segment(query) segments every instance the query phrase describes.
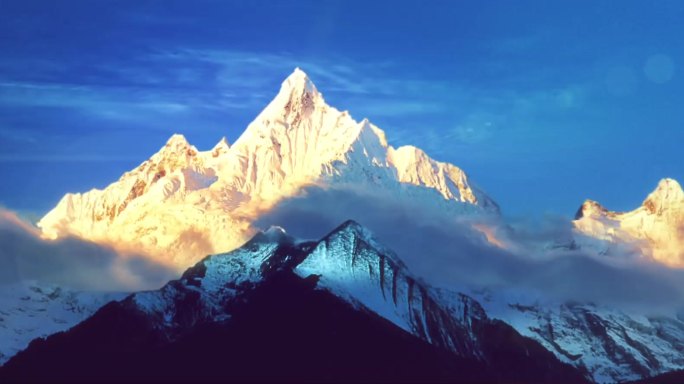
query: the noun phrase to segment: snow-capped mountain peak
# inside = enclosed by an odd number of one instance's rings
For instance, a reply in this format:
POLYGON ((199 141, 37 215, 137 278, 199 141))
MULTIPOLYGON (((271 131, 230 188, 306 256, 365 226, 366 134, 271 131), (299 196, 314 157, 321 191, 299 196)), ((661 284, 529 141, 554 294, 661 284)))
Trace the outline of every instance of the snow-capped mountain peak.
POLYGON ((618 212, 610 211, 594 201, 588 200, 581 206, 573 223, 578 234, 579 245, 586 249, 594 249, 602 253, 621 252, 636 253, 671 266, 684 266, 684 233, 682 229, 684 225, 684 193, 679 183, 673 179, 666 178, 661 180, 653 192, 643 201, 642 205, 632 211, 626 212, 618 212))
POLYGON ((580 207, 575 216, 575 220, 580 219, 583 217, 598 217, 608 215, 609 211, 599 203, 591 199, 587 199, 580 207))
POLYGON ((186 147, 190 145, 184 135, 180 134, 174 134, 167 140, 166 147, 178 148, 181 147, 186 147))
POLYGON ((434 208, 452 214, 498 214, 498 206, 485 193, 473 186, 464 171, 454 165, 434 160, 418 148, 407 146, 396 149, 389 145, 385 132, 366 119, 357 121, 348 113, 329 106, 308 76, 299 68, 283 82, 276 96, 231 146, 224 139, 208 151, 199 151, 181 135, 173 135, 159 152, 103 190, 95 190, 82 194, 68 194, 38 223, 44 235, 51 238, 72 235, 116 245, 151 255, 161 261, 170 262, 183 269, 207 254, 230 250, 246 241, 256 230, 250 225, 259 215, 284 199, 298 195, 305 187, 316 185, 328 188, 364 188, 372 192, 382 191, 404 202, 434 208))
POLYGON ((282 227, 278 226, 272 226, 265 231, 262 231, 256 234, 249 242, 272 243, 281 244, 294 242, 294 238, 289 235, 282 227))
POLYGON ((322 95, 306 74, 301 69, 296 68, 293 73, 284 80, 277 95, 257 117, 254 122, 275 119, 292 126, 296 127, 298 122, 310 116, 314 109, 327 107, 322 95))
POLYGON ((165 161, 170 161, 174 162, 179 161, 182 159, 186 161, 189 157, 193 157, 197 155, 198 151, 196 147, 192 146, 182 134, 173 134, 166 143, 151 159, 154 162, 159 163, 165 161))
POLYGON ((221 138, 221 140, 211 149, 211 153, 213 157, 217 157, 222 155, 228 152, 230 148, 228 141, 225 136, 221 138))
MULTIPOLYGON (((282 228, 275 227, 258 234, 242 247, 229 253, 209 256, 184 273, 180 280, 171 282, 159 291, 142 292, 129 297, 128 302, 155 322, 153 327, 170 335, 179 334, 185 327, 204 322, 227 322, 232 316, 230 310, 236 302, 243 302, 250 292, 277 276, 290 275, 311 283, 316 290, 325 291, 348 303, 357 310, 376 314, 409 333, 431 344, 452 352, 457 356, 468 356, 477 361, 492 361, 495 357, 489 347, 491 332, 506 334, 515 341, 512 329, 490 320, 479 303, 466 295, 434 288, 414 276, 393 252, 379 243, 370 231, 355 221, 349 219, 318 241, 301 242, 287 236, 282 228)), ((524 344, 520 351, 527 356, 538 353, 546 359, 552 357, 539 347, 517 339, 524 344)))
POLYGON ((296 67, 292 73, 283 81, 281 88, 281 92, 289 90, 291 94, 297 93, 302 95, 302 91, 308 93, 309 93, 313 96, 318 96, 319 94, 316 87, 305 72, 298 67, 296 67))
POLYGON ((650 194, 648 196, 641 206, 645 207, 650 213, 660 215, 667 211, 680 211, 684 210, 684 192, 681 186, 676 180, 670 178, 666 178, 661 180, 655 190, 650 194))

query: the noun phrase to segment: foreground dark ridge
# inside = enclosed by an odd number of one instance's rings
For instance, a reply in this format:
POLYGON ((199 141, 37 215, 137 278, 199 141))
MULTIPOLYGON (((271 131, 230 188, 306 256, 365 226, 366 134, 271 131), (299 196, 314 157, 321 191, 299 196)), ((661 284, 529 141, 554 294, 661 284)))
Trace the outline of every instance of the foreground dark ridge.
POLYGON ((160 290, 132 295, 123 301, 108 304, 90 318, 69 331, 36 341, 0 369, 0 381, 190 381, 197 382, 220 381, 353 381, 497 383, 520 382, 551 383, 578 383, 586 381, 576 369, 562 363, 535 341, 521 336, 506 324, 488 318, 477 302, 463 295, 444 298, 412 276, 393 254, 375 242, 364 228, 348 221, 318 242, 297 243, 277 229, 261 234, 233 253, 208 257, 160 290))

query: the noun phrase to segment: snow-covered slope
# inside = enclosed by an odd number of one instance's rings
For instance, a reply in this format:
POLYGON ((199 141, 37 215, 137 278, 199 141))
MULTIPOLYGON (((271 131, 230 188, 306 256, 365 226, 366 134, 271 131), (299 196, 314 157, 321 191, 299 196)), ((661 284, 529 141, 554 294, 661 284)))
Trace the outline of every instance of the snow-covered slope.
POLYGON ((587 200, 578 210, 574 224, 576 231, 583 236, 578 236, 578 242, 584 249, 595 249, 602 253, 615 253, 615 251, 632 251, 668 265, 678 267, 684 266, 684 192, 678 182, 672 179, 662 179, 657 187, 644 201, 641 206, 632 211, 623 213, 613 212, 608 210, 595 201, 587 200))
POLYGON ((131 297, 135 305, 155 321, 157 327, 171 333, 199 322, 222 321, 230 318, 230 302, 238 299, 275 271, 290 269, 302 278, 316 277, 318 287, 329 291, 361 310, 368 310, 385 318, 401 328, 433 344, 446 348, 464 356, 481 356, 476 333, 471 327, 473 322, 486 321, 487 316, 477 302, 464 295, 446 293, 433 289, 414 278, 393 252, 378 244, 367 230, 354 222, 348 221, 318 242, 298 242, 286 234, 283 229, 274 227, 256 236, 242 247, 230 253, 211 256, 184 273, 180 281, 173 282, 158 291, 138 293, 131 297), (200 294, 193 299, 194 316, 188 317, 187 308, 178 306, 179 301, 188 304, 184 297, 200 294))
POLYGON ((537 349, 515 335, 509 333, 507 324, 491 321, 479 303, 466 295, 434 288, 413 276, 392 251, 379 244, 365 228, 350 220, 319 241, 300 242, 290 237, 280 228, 273 228, 257 235, 242 247, 229 253, 210 256, 185 272, 180 280, 172 282, 160 290, 138 293, 125 300, 152 321, 153 327, 172 338, 187 328, 201 323, 230 321, 232 308, 245 300, 246 295, 271 276, 284 271, 315 282, 316 289, 325 290, 346 301, 359 311, 368 311, 384 318, 405 331, 431 344, 450 351, 457 355, 489 363, 507 353, 513 353, 520 346, 528 354, 541 353, 538 364, 552 364, 547 360, 553 356, 541 348, 537 349), (497 350, 503 342, 496 337, 507 337, 509 352, 497 350))
POLYGON ((107 302, 124 298, 124 294, 70 291, 56 286, 47 286, 43 284, 31 283, 18 283, 10 285, 3 285, 0 290, 0 365, 21 350, 27 347, 31 340, 41 337, 45 337, 60 331, 66 330, 86 319, 107 302))
POLYGON ((134 378, 142 374, 154 380, 193 378, 200 381, 236 377, 240 380, 335 381, 350 377, 357 381, 405 381, 583 383, 587 381, 577 370, 561 362, 537 342, 522 336, 503 322, 490 319, 476 301, 465 295, 435 289, 413 276, 392 251, 380 245, 366 229, 349 220, 318 241, 296 241, 277 226, 258 234, 243 246, 231 252, 207 257, 159 290, 136 293, 119 302, 111 303, 72 330, 35 343, 7 363, 0 371, 1 378, 65 378, 97 379, 103 371, 118 370, 115 377, 134 378), (189 361, 179 377, 168 373, 189 361), (396 371, 419 372, 418 376, 397 376, 396 371), (427 366, 423 360, 427 353, 432 363, 427 366), (360 365, 355 358, 363 355, 360 365), (75 366, 86 365, 81 371, 75 366))
POLYGON ((684 369, 684 320, 670 317, 646 317, 592 304, 553 301, 528 293, 506 291, 481 290, 471 293, 482 305, 490 317, 500 319, 512 326, 521 334, 536 340, 553 353, 562 361, 574 365, 591 376, 598 383, 611 383, 635 380, 675 370, 684 369))
MULTIPOLYGON (((588 377, 600 383, 628 381, 684 368, 684 321, 673 317, 646 317, 592 304, 554 301, 529 292, 482 290, 470 291, 466 294, 432 287, 411 274, 393 252, 377 242, 367 229, 351 221, 345 223, 320 240, 302 242, 288 236, 283 229, 275 227, 258 234, 243 246, 231 252, 207 257, 185 272, 179 280, 173 281, 160 290, 137 293, 122 301, 123 308, 143 317, 150 327, 163 335, 163 339, 172 341, 201 324, 229 324, 236 309, 249 305, 250 295, 273 276, 293 274, 347 302, 358 311, 366 311, 380 316, 408 333, 457 355, 487 362, 499 353, 492 346, 517 348, 527 341, 504 331, 507 325, 495 321, 500 320, 511 326, 520 334, 534 340, 559 360, 576 367, 588 377)), ((552 364, 528 343, 523 348, 536 357, 541 365, 552 364)))
POLYGON ((483 192, 472 185, 464 172, 456 166, 431 159, 422 150, 410 146, 395 148, 388 145, 384 132, 366 120, 357 123, 349 114, 327 105, 321 94, 303 71, 296 69, 283 83, 278 94, 247 128, 231 147, 224 138, 211 150, 199 151, 179 135, 174 135, 159 152, 103 190, 95 189, 85 193, 67 194, 38 224, 46 237, 55 238, 69 234, 143 252, 183 269, 207 254, 233 249, 252 235, 251 223, 259 214, 280 200, 293 195, 307 185, 342 188, 349 186, 389 190, 393 196, 458 214, 469 212, 498 214, 498 206, 483 192))

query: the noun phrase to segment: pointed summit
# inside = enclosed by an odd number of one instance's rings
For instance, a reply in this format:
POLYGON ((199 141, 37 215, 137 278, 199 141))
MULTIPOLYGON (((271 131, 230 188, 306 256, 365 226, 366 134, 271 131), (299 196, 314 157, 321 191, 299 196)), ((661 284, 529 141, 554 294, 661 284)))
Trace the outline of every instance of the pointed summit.
POLYGON ((660 180, 653 194, 658 194, 661 198, 670 199, 672 198, 679 199, 684 195, 681 185, 675 180, 671 178, 665 178, 660 180))
POLYGON ((173 134, 167 141, 166 146, 173 147, 182 146, 186 146, 190 144, 188 142, 184 135, 180 134, 173 134))
POLYGON ((281 92, 286 89, 291 90, 303 90, 312 94, 319 94, 315 86, 306 73, 297 66, 292 73, 285 79, 281 86, 281 92))
POLYGON ((225 136, 212 148, 211 152, 213 157, 217 157, 223 154, 228 152, 230 147, 228 142, 225 136))
POLYGON ((188 142, 184 135, 180 134, 173 134, 167 141, 165 145, 156 153, 150 158, 151 162, 158 164, 162 163, 167 164, 176 164, 173 166, 178 166, 179 164, 183 164, 190 159, 195 158, 198 152, 197 149, 188 142))
POLYGON ((575 215, 575 220, 578 220, 584 217, 598 217, 609 213, 609 211, 599 203, 593 200, 587 199, 579 208, 575 215))
MULTIPOLYGON (((310 130, 317 130, 329 124, 333 126, 340 123, 335 123, 341 113, 335 109, 328 106, 323 98, 305 72, 298 68, 297 68, 282 82, 280 90, 275 97, 247 128, 243 134, 236 140, 232 147, 239 152, 243 146, 255 144, 254 139, 273 136, 274 131, 303 129, 310 130), (312 115, 317 117, 312 119, 312 115)), ((344 124, 357 124, 346 113, 344 124)), ((303 135, 299 135, 299 140, 307 141, 307 145, 311 145, 312 139, 308 139, 303 135)), ((299 143, 302 147, 306 143, 299 143)), ((281 142, 282 137, 276 142, 281 142)))
POLYGON ((180 134, 173 134, 167 141, 165 145, 157 152, 156 156, 160 156, 177 155, 186 152, 196 152, 196 151, 187 140, 184 135, 180 134))
POLYGON ((353 232, 357 234, 369 234, 369 231, 359 223, 351 219, 344 222, 330 232, 331 235, 335 233, 348 231, 353 232))
POLYGON ((278 94, 264 110, 260 116, 268 118, 282 118, 295 121, 310 115, 316 107, 321 107, 325 105, 323 98, 305 72, 297 67, 282 83, 278 94))
POLYGON ((285 244, 290 244, 294 243, 294 238, 288 234, 282 227, 276 226, 270 226, 267 230, 259 232, 250 239, 245 245, 268 244, 274 243, 282 245, 285 244))
POLYGON ((168 140, 164 146, 158 151, 156 155, 171 155, 176 156, 184 153, 191 156, 197 153, 197 151, 187 140, 184 135, 180 134, 173 134, 168 140))
POLYGON ((661 179, 656 188, 645 200, 642 205, 650 212, 656 214, 660 214, 664 211, 670 209, 684 209, 684 192, 680 184, 676 180, 669 178, 661 179))

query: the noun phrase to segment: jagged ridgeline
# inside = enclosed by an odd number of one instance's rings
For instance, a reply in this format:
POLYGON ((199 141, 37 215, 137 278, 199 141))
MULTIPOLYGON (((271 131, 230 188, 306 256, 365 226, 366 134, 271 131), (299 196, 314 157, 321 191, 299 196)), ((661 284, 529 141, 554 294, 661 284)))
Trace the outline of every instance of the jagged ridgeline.
POLYGON ((283 83, 278 94, 247 128, 231 147, 224 138, 212 149, 200 152, 180 135, 174 135, 160 151, 105 189, 66 195, 38 224, 46 237, 54 238, 71 235, 141 251, 163 262, 171 263, 182 271, 207 254, 228 251, 241 244, 254 234, 251 224, 259 214, 281 200, 296 194, 304 187, 314 184, 328 187, 363 186, 372 191, 391 190, 390 196, 455 214, 498 214, 498 205, 482 191, 472 184, 464 172, 454 165, 433 160, 420 149, 410 146, 396 148, 389 146, 383 131, 365 119, 358 122, 350 114, 327 105, 322 95, 303 71, 296 69, 283 83))

